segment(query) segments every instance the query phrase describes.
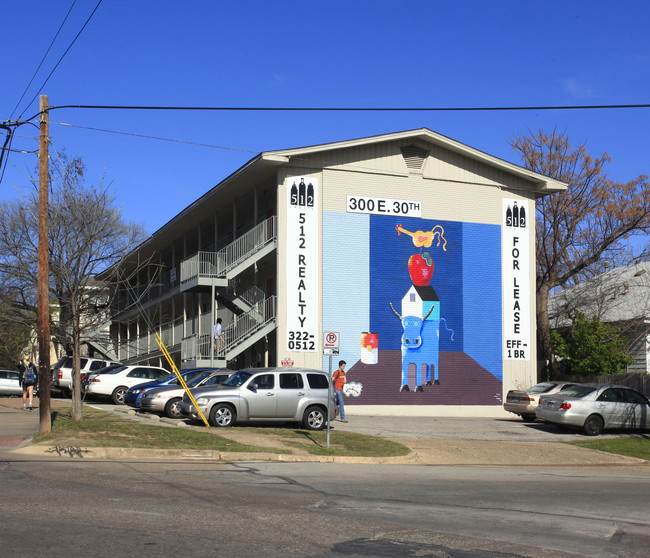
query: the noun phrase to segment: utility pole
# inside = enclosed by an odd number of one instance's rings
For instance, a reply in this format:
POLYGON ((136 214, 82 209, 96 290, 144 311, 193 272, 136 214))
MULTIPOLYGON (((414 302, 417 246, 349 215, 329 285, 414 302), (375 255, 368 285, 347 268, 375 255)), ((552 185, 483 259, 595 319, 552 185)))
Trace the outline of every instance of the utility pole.
POLYGON ((38 334, 39 356, 39 402, 40 434, 45 435, 51 433, 51 414, 50 385, 51 381, 50 364, 50 330, 49 295, 49 130, 48 95, 40 95, 39 174, 39 234, 38 257, 38 334))

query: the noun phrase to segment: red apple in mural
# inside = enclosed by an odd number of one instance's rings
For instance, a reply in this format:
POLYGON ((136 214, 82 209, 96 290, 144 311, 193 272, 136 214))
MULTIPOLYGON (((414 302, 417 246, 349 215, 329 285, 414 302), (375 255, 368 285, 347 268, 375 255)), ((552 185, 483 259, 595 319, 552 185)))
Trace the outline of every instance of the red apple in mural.
POLYGON ((432 277, 434 269, 434 264, 432 259, 429 254, 426 252, 421 255, 419 254, 414 254, 409 258, 408 265, 409 274, 414 285, 417 286, 427 286, 429 283, 432 277))

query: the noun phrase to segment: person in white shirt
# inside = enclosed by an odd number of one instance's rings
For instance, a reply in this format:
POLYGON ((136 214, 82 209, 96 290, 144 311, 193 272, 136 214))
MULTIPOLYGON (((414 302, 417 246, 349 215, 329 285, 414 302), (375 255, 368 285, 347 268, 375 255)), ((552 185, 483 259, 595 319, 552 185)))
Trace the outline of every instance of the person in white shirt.
POLYGON ((222 332, 222 319, 217 317, 217 321, 214 327, 214 349, 217 353, 222 350, 225 346, 225 339, 222 332))

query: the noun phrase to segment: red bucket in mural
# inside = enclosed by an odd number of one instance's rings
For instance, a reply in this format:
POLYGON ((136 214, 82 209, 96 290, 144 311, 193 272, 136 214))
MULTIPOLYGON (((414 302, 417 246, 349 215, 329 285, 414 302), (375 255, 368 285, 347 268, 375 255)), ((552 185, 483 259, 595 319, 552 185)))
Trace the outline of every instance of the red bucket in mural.
POLYGON ((378 333, 373 333, 363 332, 361 335, 361 362, 365 364, 376 364, 378 361, 378 333))

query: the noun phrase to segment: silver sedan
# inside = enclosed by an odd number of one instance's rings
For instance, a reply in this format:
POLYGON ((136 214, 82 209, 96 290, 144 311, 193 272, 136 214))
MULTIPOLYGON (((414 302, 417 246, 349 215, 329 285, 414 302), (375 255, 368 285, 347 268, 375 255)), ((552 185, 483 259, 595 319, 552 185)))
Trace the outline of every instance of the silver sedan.
MULTIPOLYGON (((148 412, 156 412, 163 413, 170 418, 181 418, 181 414, 178 406, 181 401, 184 394, 184 389, 182 386, 174 385, 151 389, 144 393, 140 401, 140 410, 148 412)), ((222 383, 230 377, 233 372, 225 369, 204 373, 197 377, 187 384, 189 388, 195 388, 201 386, 214 386, 222 383)))
POLYGON ((505 410, 518 415, 526 422, 533 422, 536 418, 535 412, 541 395, 548 395, 560 392, 574 385, 576 382, 552 381, 547 381, 535 385, 525 390, 509 390, 504 405, 505 410))
POLYGON ((538 419, 553 423, 562 426, 582 428, 587 436, 596 436, 606 429, 640 430, 650 428, 650 401, 642 393, 627 387, 614 385, 578 384, 557 394, 541 396, 539 405, 536 410, 536 415, 538 419))

